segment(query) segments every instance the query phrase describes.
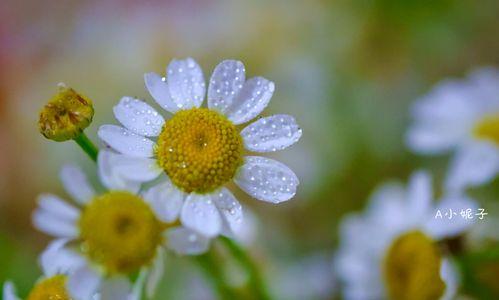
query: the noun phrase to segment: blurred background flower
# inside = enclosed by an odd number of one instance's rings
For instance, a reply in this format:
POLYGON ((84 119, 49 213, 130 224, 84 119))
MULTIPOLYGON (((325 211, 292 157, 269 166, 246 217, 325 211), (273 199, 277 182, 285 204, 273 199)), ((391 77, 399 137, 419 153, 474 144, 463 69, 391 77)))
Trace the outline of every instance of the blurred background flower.
MULTIPOLYGON (((207 77, 222 58, 234 58, 245 62, 248 76, 263 75, 276 83, 276 92, 265 114, 282 113, 294 115, 303 129, 303 138, 292 149, 272 156, 289 165, 301 180, 300 190, 293 200, 277 206, 250 200, 242 191, 235 196, 258 215, 258 228, 249 247, 268 277, 280 276, 272 291, 287 300, 286 279, 296 263, 319 253, 333 253, 337 244, 339 219, 346 213, 361 210, 370 192, 378 183, 390 178, 406 179, 413 169, 426 168, 433 173, 437 187, 442 186, 450 156, 424 157, 411 154, 404 146, 404 135, 409 123, 409 107, 414 100, 428 92, 434 84, 447 77, 461 77, 480 66, 499 66, 499 2, 493 0, 475 1, 399 1, 393 0, 357 1, 234 1, 222 0, 116 1, 52 1, 8 0, 0 3, 0 264, 0 283, 9 278, 16 282, 20 295, 24 295, 41 272, 34 267, 37 253, 47 244, 47 239, 33 229, 30 219, 37 194, 44 191, 62 194, 62 187, 56 179, 62 163, 78 161, 97 184, 95 167, 73 142, 52 143, 40 136, 36 125, 39 110, 53 94, 56 84, 62 81, 93 100, 95 111, 94 120, 86 132, 96 142, 96 128, 112 118, 112 107, 124 94, 152 100, 143 85, 143 73, 151 71, 161 73, 172 58, 193 57, 200 63, 207 77)), ((205 284, 186 258, 170 259, 158 299, 170 296, 176 299, 209 299, 205 284), (177 286, 197 286, 182 293, 177 286)), ((489 185, 471 190, 471 194, 490 215, 471 232, 470 249, 485 253, 498 242, 493 229, 497 227, 499 183, 496 179, 489 185)), ((475 296, 484 295, 481 290, 497 293, 498 263, 485 260, 480 255, 477 276, 469 280, 478 282, 463 289, 475 296)), ((302 296, 311 299, 332 299, 339 296, 335 283, 327 282, 314 293, 302 296)), ((306 271, 306 276, 322 276, 320 271, 306 271)), ((303 271, 309 267, 295 267, 303 271)))

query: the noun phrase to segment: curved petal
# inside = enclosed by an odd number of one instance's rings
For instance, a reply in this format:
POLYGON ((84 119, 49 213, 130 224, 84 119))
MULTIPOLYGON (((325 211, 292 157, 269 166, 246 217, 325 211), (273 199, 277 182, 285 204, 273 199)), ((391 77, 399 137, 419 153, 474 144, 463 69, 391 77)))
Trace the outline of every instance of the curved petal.
POLYGON ((153 157, 153 152, 154 142, 149 139, 142 136, 136 134, 122 127, 114 125, 102 125, 98 131, 98 137, 115 150, 123 154, 136 157, 153 157))
POLYGON ((124 276, 114 276, 107 278, 103 281, 100 289, 101 293, 101 300, 127 300, 132 290, 131 284, 128 278, 124 276))
POLYGON ((274 203, 278 203, 289 200, 295 195, 299 181, 294 172, 285 165, 277 161, 266 158, 254 156, 247 156, 244 165, 241 167, 239 172, 236 176, 235 181, 238 186, 246 192, 259 200, 274 203))
POLYGON ((441 264, 440 275, 446 286, 444 294, 439 300, 449 300, 454 299, 457 291, 458 286, 459 278, 458 272, 452 264, 452 262, 447 258, 443 258, 441 264))
POLYGON ((176 220, 180 213, 183 203, 184 203, 185 193, 178 189, 168 180, 168 181, 154 186, 144 192, 143 197, 151 206, 154 210, 157 216, 161 221, 165 222, 170 223, 176 220))
POLYGON ((408 187, 408 200, 409 208, 414 217, 418 219, 424 218, 430 214, 431 214, 432 193, 431 177, 427 172, 423 171, 419 171, 414 173, 411 177, 408 187))
POLYGON ((230 191, 226 188, 222 188, 219 192, 213 193, 211 196, 223 219, 223 223, 222 234, 232 237, 234 234, 238 233, 242 225, 243 213, 241 205, 230 191))
POLYGON ((60 179, 62 182, 65 189, 69 195, 79 203, 82 204, 86 203, 92 199, 95 195, 95 191, 89 182, 87 177, 81 169, 81 168, 75 165, 68 165, 63 166, 60 172, 60 179))
POLYGON ((160 106, 167 111, 174 113, 179 110, 176 105, 173 101, 170 95, 170 90, 166 82, 166 78, 162 77, 156 73, 150 72, 152 73, 145 73, 144 78, 146 87, 151 95, 160 106))
POLYGON ((240 132, 243 139, 246 149, 256 152, 267 152, 285 149, 298 141, 302 134, 302 130, 298 125, 293 117, 289 115, 273 115, 273 116, 262 118, 249 125, 240 132))
POLYGON ((68 291, 73 298, 80 299, 90 299, 96 292, 102 280, 101 276, 87 266, 86 265, 79 268, 73 273, 69 274, 67 282, 67 287, 68 291))
POLYGON ((78 230, 75 223, 66 219, 60 217, 40 208, 36 210, 33 214, 32 219, 34 226, 39 230, 45 233, 55 237, 64 238, 74 238, 78 235, 78 230))
POLYGON ((123 97, 116 106, 113 107, 113 111, 116 118, 121 124, 131 131, 142 136, 158 136, 160 133, 165 121, 161 115, 152 107, 143 101, 130 97, 123 97))
POLYGON ((21 299, 17 297, 15 287, 13 283, 9 281, 6 281, 3 286, 3 299, 6 300, 19 300, 21 299))
POLYGON ((159 282, 160 282, 164 272, 164 251, 161 247, 158 250, 146 282, 146 294, 149 299, 153 298, 158 286, 159 282))
POLYGON ((41 194, 38 198, 38 204, 40 208, 53 215, 65 220, 69 222, 76 222, 76 221, 80 214, 80 211, 76 208, 60 198, 58 196, 50 194, 41 194))
POLYGON ((45 250, 41 254, 39 259, 44 275, 49 277, 58 274, 67 274, 72 272, 85 264, 84 258, 77 254, 77 253, 65 248, 66 244, 70 241, 67 239, 57 239, 49 244, 45 250))
POLYGON ((160 175, 163 170, 159 167, 155 159, 148 158, 134 157, 123 155, 116 154, 114 158, 113 164, 116 175, 128 180, 136 182, 145 182, 150 181, 156 178, 160 175))
POLYGON ((227 109, 226 114, 230 120, 237 124, 242 124, 252 119, 261 113, 269 103, 275 89, 274 83, 262 77, 255 77, 248 80, 235 98, 232 104, 227 109))
POLYGON ((427 216, 427 220, 423 227, 428 234, 437 240, 458 235, 465 231, 476 222, 476 218, 475 214, 478 208, 478 204, 473 200, 464 196, 458 195, 451 195, 441 200, 431 215, 427 216), (437 217, 437 212, 440 211, 443 217, 437 217), (469 212, 471 216, 470 218, 466 218, 467 212, 469 212), (465 216, 461 215, 462 211, 465 216))
POLYGON ((196 255, 201 254, 207 251, 209 246, 209 238, 202 235, 193 230, 187 228, 181 227, 177 227, 171 229, 166 232, 166 246, 173 251, 178 254, 196 255))
POLYGON ((123 177, 115 170, 116 164, 120 162, 120 155, 107 150, 99 151, 97 164, 98 166, 98 173, 101 181, 104 186, 111 190, 127 190, 133 193, 137 193, 140 188, 140 182, 132 181, 127 179, 123 177))
POLYGON ((212 237, 219 234, 222 226, 221 217, 214 203, 209 195, 202 195, 191 193, 187 197, 181 211, 181 220, 183 225, 208 237, 212 237))
POLYGON ((216 110, 225 113, 228 107, 232 104, 234 99, 242 88, 245 81, 245 69, 242 62, 235 60, 224 60, 216 66, 210 79, 208 90, 208 108, 216 110))
POLYGON ((177 60, 175 59, 171 61, 167 69, 167 81, 170 92, 170 95, 173 101, 179 109, 187 109, 195 107, 200 107, 203 101, 205 90, 205 83, 203 74, 201 68, 193 58, 188 58, 184 60, 177 60))
POLYGON ((450 191, 456 191, 464 188, 467 186, 475 186, 487 183, 493 179, 499 170, 499 149, 493 144, 486 142, 478 142, 465 146, 458 150, 451 164, 450 170, 446 180, 446 188, 450 191))

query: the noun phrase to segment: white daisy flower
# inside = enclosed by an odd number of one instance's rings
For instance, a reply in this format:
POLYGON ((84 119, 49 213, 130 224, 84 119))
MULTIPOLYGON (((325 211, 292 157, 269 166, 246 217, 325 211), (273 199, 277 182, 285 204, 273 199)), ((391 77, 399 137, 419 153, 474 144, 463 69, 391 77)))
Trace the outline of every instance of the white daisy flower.
POLYGON ((125 96, 114 108, 115 117, 124 126, 104 125, 99 128, 98 135, 108 145, 122 155, 112 168, 123 177, 130 180, 144 182, 152 180, 162 173, 167 175, 167 192, 174 194, 182 199, 180 218, 183 225, 210 237, 220 234, 232 235, 240 225, 242 217, 241 205, 224 185, 233 180, 240 188, 257 199, 272 203, 278 203, 289 200, 295 195, 299 181, 293 171, 283 164, 275 160, 258 156, 243 156, 244 149, 253 152, 270 152, 286 148, 298 141, 302 133, 294 118, 288 115, 275 115, 259 119, 240 131, 236 126, 250 121, 263 111, 269 102, 274 91, 274 83, 262 77, 255 77, 245 81, 245 67, 240 61, 228 60, 221 62, 215 69, 209 82, 207 97, 207 108, 201 108, 205 92, 205 83, 201 68, 191 57, 184 60, 173 60, 167 68, 167 78, 154 73, 145 73, 145 84, 151 95, 162 108, 174 115, 167 121, 151 106, 140 100, 125 96))
POLYGON ((367 213, 350 215, 342 223, 340 229, 340 245, 335 261, 335 269, 344 286, 343 292, 345 299, 361 300, 380 299, 453 299, 457 286, 458 276, 450 260, 436 244, 438 240, 462 234, 474 221, 459 216, 461 209, 476 209, 477 205, 474 201, 463 196, 456 195, 445 197, 436 205, 432 204, 432 190, 430 176, 424 172, 417 172, 411 178, 407 190, 401 184, 386 184, 376 191, 370 200, 367 213), (435 217, 439 209, 443 215, 450 209, 458 214, 451 219, 435 217))
MULTIPOLYGON (((72 266, 74 265, 73 261, 81 260, 80 256, 75 255, 71 252, 65 251, 61 249, 67 241, 65 240, 58 240, 52 243, 41 253, 39 261, 44 275, 38 280, 29 293, 26 299, 31 300, 56 299, 67 300, 71 298, 68 290, 66 284, 68 276, 73 270, 72 266), (53 256, 57 254, 58 261, 57 265, 52 264, 53 256)), ((17 295, 14 284, 9 281, 4 283, 3 290, 3 299, 6 300, 21 300, 17 295)))
POLYGON ((138 195, 139 184, 121 178, 108 170, 108 166, 117 155, 103 149, 98 156, 99 175, 108 192, 98 195, 94 190, 83 173, 78 167, 69 165, 62 168, 60 176, 65 188, 75 201, 73 206, 55 195, 47 194, 39 196, 39 206, 33 214, 33 222, 38 229, 56 238, 54 250, 41 261, 49 268, 72 270, 67 279, 67 287, 73 298, 86 300, 96 293, 100 294, 103 299, 122 299, 131 292, 132 288, 127 276, 139 272, 145 277, 138 281, 145 282, 147 295, 152 295, 156 286, 163 273, 163 263, 164 249, 168 248, 178 253, 189 254, 198 254, 204 252, 208 247, 209 240, 190 229, 178 226, 176 221, 179 200, 169 190, 166 183, 152 187, 138 195))
POLYGON ((418 153, 429 154, 438 154, 451 151, 456 151, 447 179, 446 188, 456 190, 468 186, 474 186, 486 183, 494 178, 499 170, 499 70, 491 68, 485 68, 473 72, 464 80, 448 80, 439 84, 428 94, 419 100, 413 107, 412 112, 414 123, 408 131, 407 140, 409 147, 418 153))

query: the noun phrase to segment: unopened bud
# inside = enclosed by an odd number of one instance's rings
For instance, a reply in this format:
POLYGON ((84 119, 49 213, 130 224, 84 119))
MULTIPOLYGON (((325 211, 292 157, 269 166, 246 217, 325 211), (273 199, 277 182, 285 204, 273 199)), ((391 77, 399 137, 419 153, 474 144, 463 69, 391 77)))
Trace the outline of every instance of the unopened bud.
POLYGON ((94 114, 94 111, 91 100, 83 96, 60 82, 58 92, 43 108, 40 113, 40 117, 38 123, 40 132, 47 138, 56 141, 65 141, 78 137, 91 122, 94 114))

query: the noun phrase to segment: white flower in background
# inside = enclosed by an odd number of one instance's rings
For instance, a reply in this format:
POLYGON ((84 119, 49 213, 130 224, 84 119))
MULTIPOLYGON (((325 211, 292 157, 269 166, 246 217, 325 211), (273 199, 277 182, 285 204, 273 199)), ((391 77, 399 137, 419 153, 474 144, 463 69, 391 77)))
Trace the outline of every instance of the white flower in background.
POLYGON ((409 147, 416 152, 426 154, 438 154, 455 150, 455 155, 447 179, 446 187, 451 190, 456 190, 468 186, 474 186, 486 183, 494 178, 499 170, 499 70, 491 68, 485 68, 473 72, 464 80, 450 80, 440 83, 429 93, 418 101, 413 107, 412 112, 414 123, 409 130, 407 138, 409 147))
MULTIPOLYGON (((71 299, 69 292, 66 287, 67 277, 70 272, 72 272, 72 264, 68 264, 69 261, 82 259, 70 252, 60 252, 64 244, 64 241, 56 241, 49 245, 40 256, 39 261, 43 271, 43 275, 35 284, 29 293, 26 299, 29 300, 55 299, 62 300, 67 300, 71 299), (57 254, 61 262, 56 265, 52 264, 52 255, 57 254)), ((12 282, 5 282, 3 288, 3 300, 20 300, 15 290, 15 287, 12 282)), ((132 300, 136 298, 128 298, 132 300)), ((97 297, 99 295, 93 295, 97 297)))
POLYGON ((242 210, 238 201, 224 186, 232 180, 247 193, 260 200, 273 203, 287 201, 295 195, 299 181, 295 174, 285 165, 274 160, 258 156, 243 156, 244 149, 253 152, 270 152, 283 149, 295 143, 302 133, 294 118, 288 115, 275 115, 258 119, 240 132, 236 126, 250 121, 263 111, 269 102, 274 91, 274 83, 259 76, 245 81, 245 68, 241 62, 233 60, 222 61, 215 69, 209 83, 207 95, 208 108, 201 108, 205 93, 205 83, 201 69, 194 59, 174 60, 168 65, 166 78, 154 73, 145 74, 145 83, 151 95, 162 108, 174 115, 167 122, 154 108, 140 100, 125 96, 114 108, 114 115, 123 126, 104 125, 99 128, 98 135, 105 143, 118 152, 112 170, 128 180, 142 182, 153 180, 164 172, 168 179, 162 192, 183 202, 179 217, 183 225, 199 232, 208 237, 213 237, 219 234, 232 235, 241 224, 242 210))
POLYGON ((417 172, 411 178, 407 190, 401 184, 386 184, 376 191, 369 202, 367 212, 350 216, 343 220, 340 229, 340 246, 335 261, 335 268, 338 277, 343 284, 343 294, 346 299, 359 300, 382 299, 453 299, 458 283, 458 276, 450 260, 435 242, 445 238, 459 235, 472 224, 474 220, 462 218, 460 214, 461 209, 471 209, 476 211, 477 205, 473 200, 455 194, 440 200, 436 205, 432 204, 432 192, 430 175, 423 172, 417 172), (458 213, 451 218, 435 218, 438 209, 443 215, 450 209, 458 213))
POLYGON ((101 195, 96 194, 83 172, 77 166, 64 166, 61 171, 61 179, 66 190, 76 202, 76 206, 70 204, 55 195, 45 194, 39 197, 39 206, 33 215, 33 222, 38 229, 57 238, 54 242, 54 250, 44 258, 44 264, 52 268, 72 269, 67 279, 67 287, 73 298, 85 300, 97 292, 101 294, 102 299, 126 299, 132 288, 127 276, 138 272, 142 274, 137 289, 141 289, 144 282, 148 296, 152 294, 163 273, 163 265, 164 248, 168 248, 178 253, 197 254, 204 252, 208 247, 209 240, 189 229, 177 225, 175 212, 178 199, 166 194, 165 184, 154 186, 140 195, 136 193, 140 185, 124 179, 109 171, 108 165, 112 163, 113 153, 102 149, 99 154, 98 161, 99 173, 102 183, 109 190, 101 195), (160 200, 164 200, 161 207, 154 205, 160 200))

